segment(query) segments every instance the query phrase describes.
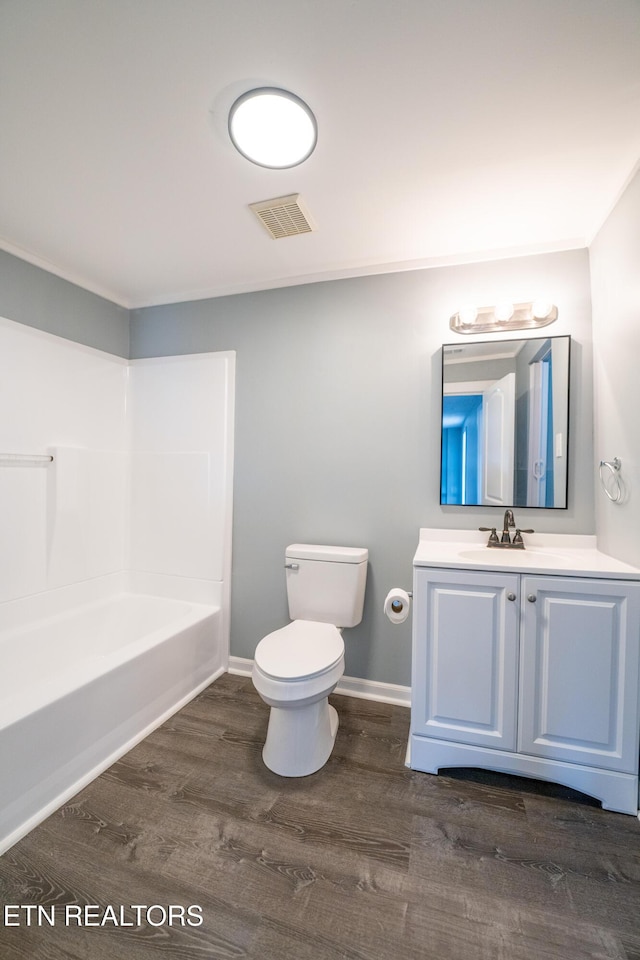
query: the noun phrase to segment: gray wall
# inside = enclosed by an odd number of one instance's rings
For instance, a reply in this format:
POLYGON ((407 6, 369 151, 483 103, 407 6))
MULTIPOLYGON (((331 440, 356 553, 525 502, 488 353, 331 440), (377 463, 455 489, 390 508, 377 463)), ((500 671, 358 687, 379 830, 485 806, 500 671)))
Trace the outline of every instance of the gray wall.
POLYGON ((347 675, 405 684, 410 682, 410 623, 393 628, 381 613, 384 596, 393 585, 411 587, 412 558, 422 526, 469 528, 502 522, 497 509, 439 506, 441 344, 455 339, 447 318, 462 304, 490 305, 506 298, 519 301, 545 295, 558 305, 559 316, 552 333, 573 335, 569 507, 566 511, 517 510, 519 524, 542 531, 593 533, 592 360, 588 253, 586 250, 329 282, 145 309, 131 313, 131 356, 135 358, 228 349, 237 351, 232 612, 232 654, 251 658, 259 638, 287 621, 283 552, 288 542, 301 541, 367 546, 371 552, 364 622, 346 634, 347 675))
POLYGON ((640 567, 640 429, 638 422, 640 407, 640 175, 638 171, 595 239, 590 250, 592 286, 596 398, 595 433, 596 438, 594 472, 601 459, 610 460, 619 456, 627 494, 623 503, 611 504, 598 484, 596 502, 599 549, 640 567))
POLYGON ((123 357, 129 357, 129 311, 115 304, 8 253, 0 250, 0 316, 35 327, 53 334, 123 357))

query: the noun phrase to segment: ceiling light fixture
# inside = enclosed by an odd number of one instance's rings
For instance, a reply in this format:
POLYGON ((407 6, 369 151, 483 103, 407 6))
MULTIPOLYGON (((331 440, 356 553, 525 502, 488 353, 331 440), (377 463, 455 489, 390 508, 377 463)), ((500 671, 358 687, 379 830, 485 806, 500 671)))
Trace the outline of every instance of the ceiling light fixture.
POLYGON ((558 308, 549 301, 540 299, 532 302, 512 304, 503 303, 496 306, 473 308, 467 306, 462 308, 450 318, 450 327, 455 333, 466 334, 501 332, 508 330, 532 329, 545 326, 555 321, 558 316, 558 308))
POLYGON ((231 107, 228 125, 230 137, 235 147, 245 158, 258 165, 274 169, 284 169, 298 165, 308 158, 315 148, 317 141, 317 124, 314 115, 306 103, 290 92, 277 88, 265 87, 249 91, 238 98, 231 107))

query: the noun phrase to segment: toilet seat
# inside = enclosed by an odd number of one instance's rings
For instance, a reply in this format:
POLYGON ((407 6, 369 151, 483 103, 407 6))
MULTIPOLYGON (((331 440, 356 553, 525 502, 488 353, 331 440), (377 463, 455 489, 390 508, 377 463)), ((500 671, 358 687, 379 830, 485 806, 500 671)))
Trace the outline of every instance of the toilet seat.
POLYGON ((344 641, 338 628, 333 624, 315 621, 294 620, 286 626, 270 633, 259 642, 255 652, 255 664, 263 676, 283 683, 308 680, 329 672, 343 660, 344 652, 344 641))

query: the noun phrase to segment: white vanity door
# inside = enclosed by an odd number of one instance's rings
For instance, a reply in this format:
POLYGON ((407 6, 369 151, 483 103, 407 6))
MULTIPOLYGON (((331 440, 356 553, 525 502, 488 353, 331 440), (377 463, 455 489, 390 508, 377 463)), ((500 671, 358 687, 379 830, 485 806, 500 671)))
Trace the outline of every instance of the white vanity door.
POLYGON ((640 641, 640 585, 606 580, 587 580, 553 577, 522 577, 521 679, 518 751, 542 757, 633 773, 638 770, 638 690, 639 680, 638 649, 640 641))
POLYGON ((518 645, 519 576, 510 574, 416 568, 414 579, 414 616, 412 706, 412 732, 419 735, 510 751, 515 749, 518 645))

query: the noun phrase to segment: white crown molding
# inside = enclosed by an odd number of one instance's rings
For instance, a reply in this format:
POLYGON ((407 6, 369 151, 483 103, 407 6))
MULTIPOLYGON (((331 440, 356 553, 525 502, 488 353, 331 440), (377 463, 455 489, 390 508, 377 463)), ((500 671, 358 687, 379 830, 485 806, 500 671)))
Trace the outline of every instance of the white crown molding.
POLYGON ((572 238, 561 241, 476 252, 471 252, 405 261, 354 264, 348 267, 295 276, 268 278, 222 286, 218 285, 206 288, 166 291, 155 297, 129 301, 113 291, 88 281, 81 276, 0 237, 0 249, 117 305, 128 310, 135 310, 257 292, 329 281, 437 268, 566 251, 585 248, 587 244, 585 238, 572 238))
POLYGON ((141 309, 216 298, 329 281, 461 265, 567 251, 586 248, 585 237, 573 237, 565 240, 514 247, 456 254, 405 261, 355 264, 349 267, 296 276, 269 278, 226 286, 215 286, 198 290, 184 290, 172 293, 167 291, 158 297, 134 303, 129 309, 141 309))
POLYGON ((61 268, 56 264, 25 249, 11 242, 0 236, 0 249, 11 255, 73 284, 85 290, 111 302, 118 306, 128 310, 132 309, 131 305, 118 295, 112 291, 90 282, 71 271, 61 268))
POLYGON ((130 311, 244 294, 337 280, 430 269, 562 252, 585 248, 589 245, 584 237, 552 242, 475 252, 471 252, 411 260, 362 264, 355 264, 349 267, 301 275, 261 279, 228 285, 217 285, 207 288, 166 291, 155 297, 129 301, 113 291, 90 282, 84 278, 20 247, 0 236, 0 249, 117 305, 130 311))

